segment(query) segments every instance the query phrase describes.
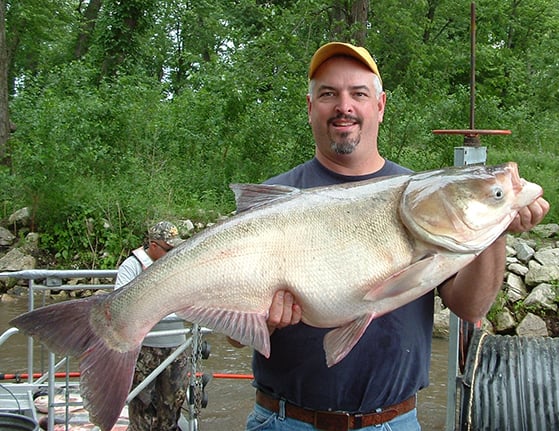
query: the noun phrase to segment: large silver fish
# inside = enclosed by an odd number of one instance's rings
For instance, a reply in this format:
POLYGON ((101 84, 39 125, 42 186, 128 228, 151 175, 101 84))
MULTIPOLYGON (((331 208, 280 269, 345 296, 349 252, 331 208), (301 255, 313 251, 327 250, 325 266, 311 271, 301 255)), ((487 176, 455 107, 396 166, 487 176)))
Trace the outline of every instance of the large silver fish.
POLYGON ((26 334, 35 336, 58 354, 80 358, 82 394, 92 421, 108 431, 118 418, 131 385, 135 363, 143 338, 159 320, 173 312, 187 320, 219 331, 269 356, 270 344, 266 318, 274 293, 279 289, 289 289, 302 307, 302 320, 311 326, 331 328, 324 341, 327 365, 332 366, 344 358, 373 319, 416 299, 454 274, 470 262, 503 232, 519 210, 543 194, 540 187, 519 178, 516 163, 498 166, 444 169, 335 186, 302 190, 281 186, 255 185, 234 185, 239 214, 201 232, 170 252, 126 286, 107 295, 66 302, 41 308, 15 318, 12 323, 26 334))

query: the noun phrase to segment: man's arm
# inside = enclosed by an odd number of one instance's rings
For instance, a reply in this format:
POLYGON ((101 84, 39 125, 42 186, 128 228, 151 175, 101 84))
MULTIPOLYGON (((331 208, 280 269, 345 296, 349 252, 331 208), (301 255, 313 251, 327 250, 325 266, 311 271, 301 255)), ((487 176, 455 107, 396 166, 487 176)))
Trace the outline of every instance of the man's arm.
MULTIPOLYGON (((445 305, 459 317, 467 321, 474 322, 484 317, 489 310, 502 286, 506 259, 506 240, 503 235, 479 255, 476 259, 439 287, 439 293, 445 305)), ((518 215, 509 226, 507 232, 514 233, 521 233, 529 230, 542 221, 549 210, 549 204, 544 198, 540 198, 528 206, 520 210, 518 215)))

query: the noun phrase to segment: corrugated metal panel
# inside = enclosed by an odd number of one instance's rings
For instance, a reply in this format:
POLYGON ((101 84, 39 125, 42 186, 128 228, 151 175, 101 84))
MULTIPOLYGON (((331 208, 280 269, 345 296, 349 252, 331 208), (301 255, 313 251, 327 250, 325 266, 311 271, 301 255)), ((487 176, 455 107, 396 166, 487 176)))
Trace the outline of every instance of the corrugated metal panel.
POLYGON ((559 430, 559 339, 546 337, 525 337, 492 335, 478 331, 474 336, 470 345, 463 379, 461 413, 461 430, 483 431, 544 431, 559 430))

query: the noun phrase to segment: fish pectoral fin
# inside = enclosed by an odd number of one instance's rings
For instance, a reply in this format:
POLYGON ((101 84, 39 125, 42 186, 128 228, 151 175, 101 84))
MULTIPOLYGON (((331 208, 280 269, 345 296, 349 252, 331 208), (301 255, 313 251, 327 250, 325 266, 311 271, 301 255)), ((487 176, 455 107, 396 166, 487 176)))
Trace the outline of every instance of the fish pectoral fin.
POLYGON ((347 324, 334 329, 328 332, 325 336, 323 341, 323 345, 326 355, 327 366, 331 367, 341 361, 347 355, 360 339, 370 323, 374 318, 376 314, 367 314, 347 324))
POLYGON ((211 309, 199 307, 189 307, 175 312, 179 317, 187 321, 201 325, 226 335, 242 344, 251 346, 267 358, 270 356, 270 336, 266 320, 266 313, 254 312, 243 312, 224 309, 211 309))
POLYGON ((394 274, 381 282, 374 285, 363 298, 367 301, 377 301, 391 297, 395 297, 416 286, 422 285, 424 279, 425 279, 428 272, 434 269, 433 265, 435 261, 436 255, 428 255, 394 274))
POLYGON ((277 201, 301 192, 300 189, 288 186, 263 184, 240 184, 231 184, 230 187, 233 191, 235 195, 237 213, 244 211, 277 201))

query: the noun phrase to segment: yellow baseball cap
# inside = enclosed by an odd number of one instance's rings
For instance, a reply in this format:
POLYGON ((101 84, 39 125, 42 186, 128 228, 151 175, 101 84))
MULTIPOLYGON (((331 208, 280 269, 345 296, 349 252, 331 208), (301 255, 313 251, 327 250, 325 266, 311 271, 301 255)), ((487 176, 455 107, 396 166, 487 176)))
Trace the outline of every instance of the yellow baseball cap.
POLYGON ((331 42, 320 47, 313 56, 310 63, 308 75, 309 80, 311 79, 320 65, 332 57, 338 55, 344 55, 352 57, 363 63, 375 74, 382 80, 377 66, 367 49, 363 47, 358 47, 348 43, 336 42, 331 42))

